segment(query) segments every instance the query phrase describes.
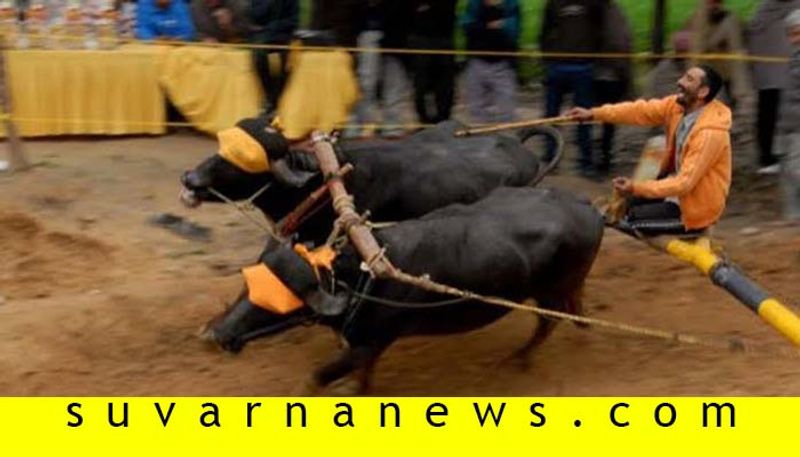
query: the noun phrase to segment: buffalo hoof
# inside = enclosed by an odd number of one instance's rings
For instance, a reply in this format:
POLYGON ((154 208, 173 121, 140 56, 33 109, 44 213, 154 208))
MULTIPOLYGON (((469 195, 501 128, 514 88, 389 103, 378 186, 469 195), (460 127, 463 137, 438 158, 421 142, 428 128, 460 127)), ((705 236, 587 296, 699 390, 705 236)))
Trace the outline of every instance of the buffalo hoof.
POLYGON ((206 348, 213 351, 217 351, 221 350, 229 353, 238 354, 243 348, 244 344, 237 340, 227 341, 223 341, 214 330, 212 327, 204 326, 198 331, 197 335, 200 340, 204 344, 206 348))
POLYGON ((305 383, 297 387, 292 393, 293 396, 298 397, 306 397, 321 396, 325 389, 313 380, 310 380, 305 383))
POLYGON ((367 393, 367 389, 366 388, 357 376, 347 376, 332 383, 324 389, 327 396, 339 397, 343 397, 363 395, 367 393))
POLYGON ((531 360, 531 352, 524 347, 513 352, 501 361, 499 365, 511 367, 515 372, 524 373, 530 371, 532 365, 531 360))

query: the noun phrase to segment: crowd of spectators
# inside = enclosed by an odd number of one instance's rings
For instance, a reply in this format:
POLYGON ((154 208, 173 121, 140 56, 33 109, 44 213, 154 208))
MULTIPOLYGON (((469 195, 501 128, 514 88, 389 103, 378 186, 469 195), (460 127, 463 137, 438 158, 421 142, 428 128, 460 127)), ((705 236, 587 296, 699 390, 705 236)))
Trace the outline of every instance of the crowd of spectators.
MULTIPOLYGON (((464 60, 463 98, 471 124, 515 121, 519 99, 517 51, 522 47, 554 54, 542 59, 543 116, 558 116, 566 103, 585 108, 640 97, 661 97, 675 94, 675 83, 690 65, 709 64, 721 75, 724 82, 721 98, 739 117, 756 119, 752 127, 758 143, 758 173, 765 174, 783 173, 785 183, 797 181, 796 147, 800 147, 800 121, 795 120, 800 96, 795 24, 791 22, 800 6, 800 0, 762 0, 746 24, 720 0, 702 0, 681 29, 670 37, 672 55, 654 64, 643 84, 635 84, 632 57, 609 57, 609 53, 627 55, 634 51, 630 21, 615 0, 548 0, 535 4, 541 8, 538 43, 523 43, 521 35, 525 7, 531 7, 523 0, 465 0, 460 11, 457 0, 311 0, 309 29, 321 32, 324 44, 361 48, 355 59, 362 96, 353 113, 354 123, 360 126, 347 133, 356 136, 381 135, 389 137, 403 135, 403 105, 410 102, 416 113, 416 123, 434 124, 451 118, 457 95, 458 60, 464 60), (705 60, 697 57, 703 54, 747 54, 781 58, 785 61, 705 60), (465 38, 466 59, 438 51, 456 49, 455 37, 459 28, 465 38)), ((135 37, 144 40, 190 40, 267 45, 288 45, 300 27, 300 0, 87 0, 77 3, 94 8, 135 9, 135 37)), ((591 123, 577 126, 577 172, 588 178, 606 177, 614 164, 614 125, 603 125, 601 139, 594 142, 591 123)), ((288 75, 287 50, 258 48, 252 51, 254 68, 266 94, 266 113, 275 109, 288 75)), ((77 4, 68 0, 16 0, 21 12, 41 3, 54 10, 77 4)), ((800 200, 795 191, 787 191, 787 201, 800 200)), ((800 217, 800 208, 786 211, 800 217)))

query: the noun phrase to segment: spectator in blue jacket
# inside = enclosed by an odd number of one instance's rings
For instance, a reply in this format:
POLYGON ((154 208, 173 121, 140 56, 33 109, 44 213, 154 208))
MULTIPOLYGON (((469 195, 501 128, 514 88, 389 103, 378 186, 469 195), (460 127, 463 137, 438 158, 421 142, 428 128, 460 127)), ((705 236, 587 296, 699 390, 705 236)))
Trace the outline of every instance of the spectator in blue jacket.
MULTIPOLYGON (((476 56, 470 58, 466 71, 466 96, 469 110, 473 123, 491 123, 508 122, 514 119, 517 91, 515 58, 506 56, 476 56)), ((517 0, 470 0, 462 20, 467 40, 467 49, 471 51, 517 51, 520 32, 520 8, 517 0)))
POLYGON ((186 41, 193 40, 195 36, 195 30, 191 19, 190 10, 185 0, 138 0, 136 26, 136 37, 143 40, 181 40, 186 41))

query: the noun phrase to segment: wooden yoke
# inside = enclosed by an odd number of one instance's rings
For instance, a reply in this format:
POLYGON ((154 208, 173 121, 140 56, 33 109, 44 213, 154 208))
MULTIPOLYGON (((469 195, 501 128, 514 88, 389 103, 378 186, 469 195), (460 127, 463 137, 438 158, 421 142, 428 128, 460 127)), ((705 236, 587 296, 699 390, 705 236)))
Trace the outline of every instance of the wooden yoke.
POLYGON ((355 248, 367 265, 374 276, 385 278, 394 276, 395 268, 384 256, 381 248, 368 227, 364 224, 362 219, 356 212, 352 197, 347 192, 339 172, 340 166, 331 143, 329 136, 321 132, 313 132, 312 139, 315 154, 324 177, 327 181, 329 191, 333 199, 334 208, 339 217, 337 222, 347 234, 355 248))

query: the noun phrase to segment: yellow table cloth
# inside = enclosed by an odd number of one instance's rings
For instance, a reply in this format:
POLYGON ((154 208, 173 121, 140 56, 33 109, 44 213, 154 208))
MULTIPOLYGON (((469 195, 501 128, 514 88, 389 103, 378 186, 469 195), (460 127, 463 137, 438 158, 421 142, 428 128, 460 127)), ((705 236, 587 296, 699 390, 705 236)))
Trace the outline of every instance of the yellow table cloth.
POLYGON ((307 51, 294 53, 291 58, 292 71, 288 82, 279 102, 278 113, 284 135, 288 138, 294 140, 305 138, 315 130, 328 132, 347 122, 351 109, 360 96, 357 78, 355 74, 352 56, 344 51, 307 51))
POLYGON ((113 50, 6 50, 7 76, 9 80, 14 120, 22 137, 76 134, 160 134, 165 132, 165 99, 158 83, 157 47, 138 45, 129 45, 113 50))
POLYGON ((257 116, 263 107, 263 92, 252 64, 250 51, 242 49, 195 46, 170 48, 159 55, 159 66, 160 82, 169 99, 194 127, 204 132, 214 134, 219 131, 234 126, 241 118, 257 116))

